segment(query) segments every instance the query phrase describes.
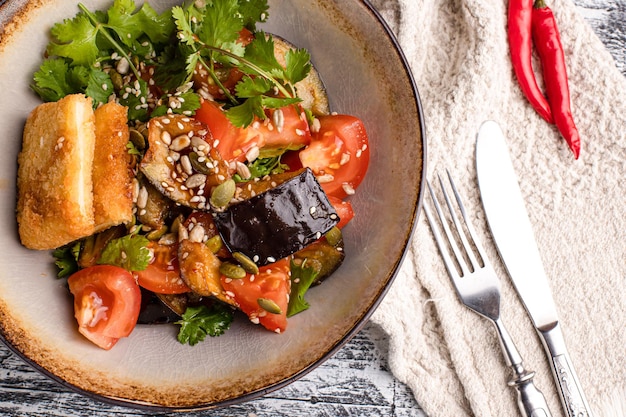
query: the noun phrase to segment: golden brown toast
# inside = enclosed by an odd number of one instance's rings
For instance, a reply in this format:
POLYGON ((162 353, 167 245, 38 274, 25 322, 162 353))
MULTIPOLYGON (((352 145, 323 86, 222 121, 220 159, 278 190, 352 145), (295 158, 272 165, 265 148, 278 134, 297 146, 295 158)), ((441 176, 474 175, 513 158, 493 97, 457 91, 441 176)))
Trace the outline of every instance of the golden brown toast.
POLYGON ((133 174, 129 167, 129 157, 126 146, 129 139, 129 129, 127 123, 127 108, 111 101, 95 110, 95 127, 96 137, 93 167, 93 183, 95 230, 97 232, 118 224, 131 222, 133 214, 132 210, 133 206, 132 185, 133 174))
POLYGON ((24 129, 22 149, 18 157, 18 193, 17 216, 20 238, 25 247, 35 249, 53 249, 93 233, 94 229, 94 219, 92 185, 92 174, 95 139, 95 119, 92 107, 92 100, 82 95, 70 95, 54 103, 44 103, 33 110, 28 118, 24 129))

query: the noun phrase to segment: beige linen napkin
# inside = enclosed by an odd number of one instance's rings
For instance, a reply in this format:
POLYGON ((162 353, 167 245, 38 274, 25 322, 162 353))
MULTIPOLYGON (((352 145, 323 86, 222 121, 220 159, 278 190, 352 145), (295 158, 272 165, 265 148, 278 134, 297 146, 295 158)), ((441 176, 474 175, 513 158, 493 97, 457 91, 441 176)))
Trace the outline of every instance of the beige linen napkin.
MULTIPOLYGON (((545 394, 554 417, 564 416, 545 353, 496 253, 480 203, 474 167, 475 134, 484 119, 497 120, 505 133, 555 300, 570 354, 595 416, 623 416, 626 399, 626 180, 626 80, 615 67, 614 61, 569 0, 548 1, 558 20, 568 65, 573 112, 582 140, 581 158, 576 161, 555 127, 544 122, 524 99, 512 72, 506 35, 507 0, 373 0, 396 34, 411 66, 422 99, 425 116, 429 178, 446 167, 450 168, 465 199, 466 206, 503 284, 503 316, 528 368, 537 371, 535 382, 545 394), (608 409, 613 402, 614 415, 608 409)), ((390 291, 372 319, 390 335, 389 360, 393 373, 412 388, 418 401, 429 416, 455 416, 503 417, 519 415, 514 396, 506 382, 511 375, 506 367, 492 325, 459 304, 422 214, 407 256, 390 291)))

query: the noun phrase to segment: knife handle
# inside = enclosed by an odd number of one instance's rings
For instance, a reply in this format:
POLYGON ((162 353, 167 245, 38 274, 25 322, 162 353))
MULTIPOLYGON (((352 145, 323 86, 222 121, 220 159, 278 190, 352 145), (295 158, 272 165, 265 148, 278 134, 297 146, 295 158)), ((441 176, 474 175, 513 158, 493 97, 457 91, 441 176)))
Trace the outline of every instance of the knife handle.
POLYGON ((548 352, 553 374, 565 412, 568 417, 592 417, 591 410, 584 395, 582 388, 566 348, 564 338, 558 321, 553 327, 548 330, 539 330, 539 334, 546 350, 548 352))

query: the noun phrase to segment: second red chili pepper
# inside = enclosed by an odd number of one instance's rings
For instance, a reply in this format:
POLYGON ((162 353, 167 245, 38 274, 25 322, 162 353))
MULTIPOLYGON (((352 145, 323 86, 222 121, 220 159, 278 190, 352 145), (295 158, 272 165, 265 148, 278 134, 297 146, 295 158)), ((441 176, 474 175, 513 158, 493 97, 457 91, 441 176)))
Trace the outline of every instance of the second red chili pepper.
POLYGON ((536 80, 532 65, 532 54, 531 23, 533 11, 533 0, 510 0, 508 11, 508 35, 512 65, 522 91, 533 107, 547 122, 553 123, 553 117, 550 106, 540 89, 536 80))
POLYGON ((554 121, 573 153, 576 159, 578 159, 581 147, 579 134, 572 115, 571 108, 567 72, 564 55, 557 24, 552 11, 545 4, 543 0, 537 0, 532 12, 532 30, 533 40, 542 63, 543 76, 554 121))

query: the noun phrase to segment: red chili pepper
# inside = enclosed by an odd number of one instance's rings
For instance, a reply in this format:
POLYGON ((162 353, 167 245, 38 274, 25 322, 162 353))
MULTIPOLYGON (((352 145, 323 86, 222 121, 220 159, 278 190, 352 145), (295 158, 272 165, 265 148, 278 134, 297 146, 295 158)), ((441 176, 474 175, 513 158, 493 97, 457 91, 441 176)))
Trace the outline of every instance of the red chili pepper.
POLYGON ((572 116, 567 73, 563 50, 557 25, 556 20, 550 8, 546 6, 543 0, 538 0, 533 8, 532 21, 532 32, 534 42, 542 63, 544 81, 546 86, 548 98, 556 125, 563 136, 577 159, 580 152, 580 137, 572 116))
POLYGON ((508 11, 508 35, 512 65, 517 78, 523 93, 537 112, 549 123, 553 123, 553 118, 550 106, 539 87, 536 80, 532 66, 531 37, 532 30, 533 0, 510 0, 508 11))

